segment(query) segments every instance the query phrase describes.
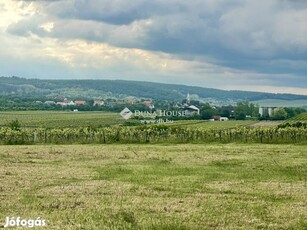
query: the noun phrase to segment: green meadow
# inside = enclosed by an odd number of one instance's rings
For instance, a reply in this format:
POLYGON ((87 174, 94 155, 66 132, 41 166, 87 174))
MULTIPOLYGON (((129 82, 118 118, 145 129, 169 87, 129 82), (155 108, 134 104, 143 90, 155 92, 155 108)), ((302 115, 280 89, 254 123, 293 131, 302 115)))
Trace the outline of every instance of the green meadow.
POLYGON ((13 120, 18 120, 22 127, 34 127, 32 128, 41 127, 51 128, 68 127, 80 127, 93 126, 91 127, 108 126, 122 124, 124 121, 120 115, 116 113, 106 112, 96 112, 92 111, 88 112, 80 111, 76 112, 68 111, 13 111, 11 112, 0 112, 0 126, 6 126, 13 120))
POLYGON ((25 219, 41 217, 47 221, 47 229, 208 229, 307 229, 307 152, 305 146, 295 145, 235 144, 219 144, 193 145, 189 144, 167 145, 140 145, 64 145, 6 146, 0 146, 0 228, 7 216, 19 216, 25 219))
MULTIPOLYGON (((42 127, 45 128, 75 128, 91 126, 92 127, 100 127, 121 125, 125 124, 125 120, 117 113, 111 112, 80 111, 76 112, 68 111, 12 111, 10 112, 0 112, 0 126, 8 126, 12 120, 18 120, 21 126, 21 127, 36 128, 42 127)), ((245 120, 247 121, 240 121, 232 120, 225 122, 212 122, 201 120, 181 120, 179 121, 175 121, 172 123, 166 123, 165 125, 173 127, 178 127, 205 128, 210 129, 215 128, 220 129, 233 128, 241 126, 248 126, 257 123, 257 121, 245 120)), ((135 125, 141 125, 141 121, 129 120, 127 122, 131 122, 135 125)), ((149 124, 146 126, 150 126, 149 124)))

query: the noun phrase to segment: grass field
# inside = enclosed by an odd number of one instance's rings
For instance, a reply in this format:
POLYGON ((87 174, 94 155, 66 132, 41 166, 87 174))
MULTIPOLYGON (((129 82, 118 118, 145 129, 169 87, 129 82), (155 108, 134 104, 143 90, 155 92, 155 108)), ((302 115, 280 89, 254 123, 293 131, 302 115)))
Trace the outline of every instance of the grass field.
MULTIPOLYGON (((73 112, 51 111, 15 111, 11 112, 0 112, 0 126, 6 126, 13 120, 17 119, 20 123, 22 127, 39 127, 56 128, 81 127, 85 127, 89 126, 94 127, 118 125, 122 124, 126 121, 117 113, 103 112, 92 112, 94 111, 86 112, 73 112)), ((191 127, 209 129, 219 129, 234 128, 240 126, 245 126, 252 125, 258 121, 231 121, 223 122, 215 121, 217 122, 212 122, 201 120, 182 120, 180 121, 175 121, 174 123, 164 124, 170 126, 191 127)))
POLYGON ((76 145, 65 146, 49 145, 27 146, 0 146, 0 229, 6 216, 19 216, 26 220, 40 217, 47 220, 47 229, 196 229, 307 229, 307 152, 305 146, 293 145, 237 145, 233 144, 221 145, 76 145))
POLYGON ((101 126, 122 124, 124 121, 119 114, 115 113, 103 112, 80 112, 82 111, 76 112, 48 111, 14 111, 12 112, 0 112, 0 126, 4 126, 13 120, 17 119, 21 124, 22 126, 31 127, 46 127, 50 128, 65 127, 82 127, 91 126, 96 127, 101 126))

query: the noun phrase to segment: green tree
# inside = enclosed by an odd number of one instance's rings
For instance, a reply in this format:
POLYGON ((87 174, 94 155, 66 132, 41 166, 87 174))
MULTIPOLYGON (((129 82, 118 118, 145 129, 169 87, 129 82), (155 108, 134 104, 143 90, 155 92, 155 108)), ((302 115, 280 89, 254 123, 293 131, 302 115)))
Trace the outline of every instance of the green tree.
POLYGON ((246 118, 246 112, 245 114, 242 110, 241 112, 237 112, 235 115, 235 119, 238 120, 245 120, 246 118))
POLYGON ((275 120, 284 120, 286 119, 288 115, 285 109, 283 108, 276 108, 278 109, 274 109, 272 116, 272 119, 275 120))
POLYGON ((235 110, 235 118, 238 120, 243 120, 245 119, 247 115, 254 117, 257 117, 258 115, 258 113, 259 107, 252 103, 247 102, 249 101, 244 101, 242 102, 238 102, 236 107, 235 110))
POLYGON ((230 111, 227 109, 222 109, 221 114, 222 117, 228 117, 229 119, 230 115, 230 111))
POLYGON ((284 108, 287 113, 287 118, 290 118, 302 113, 306 112, 306 110, 302 108, 286 108, 288 107, 284 108))
POLYGON ((210 108, 206 108, 208 109, 201 110, 201 118, 205 120, 207 119, 211 119, 211 118, 215 113, 214 109, 210 108))

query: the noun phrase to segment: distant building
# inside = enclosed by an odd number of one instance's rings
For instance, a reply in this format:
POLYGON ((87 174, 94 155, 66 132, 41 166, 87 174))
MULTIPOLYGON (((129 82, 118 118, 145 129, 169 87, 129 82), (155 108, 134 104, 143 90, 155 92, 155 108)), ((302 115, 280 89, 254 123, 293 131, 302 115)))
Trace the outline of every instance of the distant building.
POLYGON ((220 119, 218 120, 223 121, 228 121, 230 119, 227 117, 220 117, 220 119))
POLYGON ((57 102, 56 105, 67 106, 71 106, 76 104, 72 101, 68 101, 64 100, 63 102, 57 102))
POLYGON ((274 109, 278 107, 259 107, 259 113, 261 117, 271 117, 273 114, 274 109))
POLYGON ((186 99, 186 103, 189 104, 190 104, 190 94, 188 92, 186 99))
POLYGON ((191 106, 186 106, 183 108, 186 115, 188 116, 195 115, 199 115, 200 113, 200 109, 197 107, 193 105, 189 105, 191 106))
POLYGON ((65 102, 58 102, 55 104, 63 106, 67 106, 67 103, 65 102))
POLYGON ((212 119, 215 121, 220 121, 221 117, 222 116, 212 116, 212 119))
POLYGON ((105 104, 105 102, 101 100, 94 100, 93 106, 104 106, 105 104))
POLYGON ((73 103, 75 103, 75 105, 80 106, 81 105, 85 105, 86 103, 86 101, 82 100, 77 100, 73 103))
POLYGON ((146 100, 141 103, 151 109, 155 108, 152 101, 150 100, 146 100))
POLYGON ((136 104, 137 100, 133 98, 128 98, 127 100, 126 98, 126 103, 129 104, 136 104))
POLYGON ((76 104, 72 101, 68 101, 70 102, 66 102, 68 106, 71 106, 76 104))
POLYGON ((208 120, 211 121, 227 121, 230 119, 228 117, 214 116, 213 115, 211 119, 208 120))
POLYGON ((47 101, 43 102, 46 104, 53 105, 57 103, 54 101, 47 101))

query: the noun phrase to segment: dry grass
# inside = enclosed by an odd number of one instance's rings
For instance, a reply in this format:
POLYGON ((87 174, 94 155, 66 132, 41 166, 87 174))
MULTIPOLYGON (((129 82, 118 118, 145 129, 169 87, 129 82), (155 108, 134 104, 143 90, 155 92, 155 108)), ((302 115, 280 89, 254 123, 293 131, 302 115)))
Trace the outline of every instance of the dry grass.
POLYGON ((4 224, 5 216, 20 216, 24 218, 35 218, 39 216, 47 221, 48 229, 307 229, 307 153, 304 146, 288 145, 230 145, 77 145, 65 146, 45 145, 39 146, 0 146, 0 219, 0 224, 4 224))

